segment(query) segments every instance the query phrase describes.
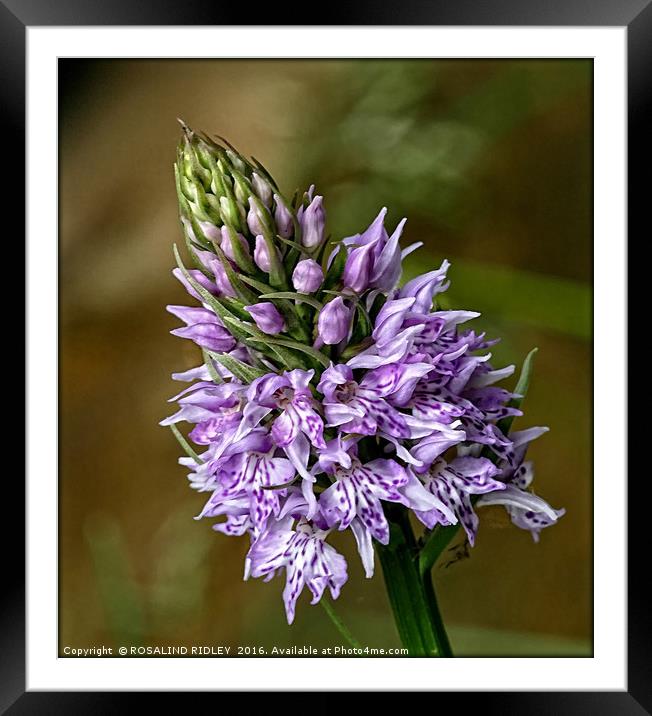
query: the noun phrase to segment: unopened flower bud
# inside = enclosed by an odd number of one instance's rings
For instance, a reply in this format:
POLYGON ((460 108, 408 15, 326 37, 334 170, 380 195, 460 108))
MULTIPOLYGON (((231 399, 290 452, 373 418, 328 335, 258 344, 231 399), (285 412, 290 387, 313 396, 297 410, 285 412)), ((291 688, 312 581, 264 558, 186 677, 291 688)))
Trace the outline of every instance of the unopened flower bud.
POLYGON ((316 196, 305 210, 301 216, 302 236, 302 243, 307 248, 314 248, 318 246, 322 243, 324 236, 326 214, 323 208, 323 196, 316 196))
POLYGON ((267 334, 274 335, 284 331, 286 326, 283 317, 275 306, 269 302, 264 302, 244 307, 252 317, 260 330, 267 334))
POLYGON ((246 170, 246 164, 233 150, 227 149, 225 153, 234 168, 243 174, 246 170))
POLYGON ((265 239, 262 235, 258 235, 255 240, 254 257, 254 261, 259 268, 266 273, 270 272, 271 263, 269 251, 267 243, 265 239))
POLYGON ((347 257, 342 278, 343 285, 351 289, 357 293, 361 293, 366 290, 369 286, 370 277, 374 262, 374 254, 375 242, 352 249, 347 257))
POLYGON ((292 215, 283 200, 279 196, 275 194, 274 199, 276 206, 274 214, 274 217, 277 228, 278 235, 284 238, 289 238, 294 233, 294 224, 292 215))
POLYGON ((219 242, 221 238, 220 229, 210 222, 200 221, 199 225, 205 237, 211 240, 219 242))
POLYGON ((234 289, 229 280, 224 267, 219 259, 216 259, 210 262, 210 268, 215 277, 215 283, 219 290, 221 295, 229 297, 236 297, 237 293, 234 289))
POLYGON ((247 215, 247 224, 251 233, 255 236, 261 235, 265 233, 265 221, 262 213, 265 208, 257 205, 253 197, 249 197, 249 211, 247 215))
POLYGON ((247 204, 250 193, 249 188, 245 182, 241 177, 237 176, 234 181, 234 191, 235 197, 238 202, 243 205, 247 204))
POLYGON ((233 245, 233 241, 237 241, 241 247, 241 251, 247 256, 249 256, 249 246, 247 241, 240 233, 236 232, 225 225, 221 227, 221 232, 220 236, 221 240, 220 245, 225 255, 232 261, 237 263, 238 261, 236 253, 233 245))
POLYGON ((334 345, 339 343, 347 337, 351 322, 352 313, 351 309, 346 306, 341 296, 338 296, 328 303, 321 309, 318 320, 318 329, 319 337, 326 345, 334 345))
POLYGON ((252 175, 251 180, 252 186, 254 191, 261 201, 267 206, 271 206, 272 195, 273 193, 272 188, 267 180, 254 172, 252 175))
POLYGON ((240 212, 237 205, 232 199, 225 197, 220 197, 220 211, 223 223, 227 223, 237 227, 240 225, 240 212))
POLYGON ((292 276, 293 287, 299 292, 308 294, 317 290, 321 285, 324 279, 324 275, 321 266, 315 261, 311 259, 306 259, 297 263, 292 276))

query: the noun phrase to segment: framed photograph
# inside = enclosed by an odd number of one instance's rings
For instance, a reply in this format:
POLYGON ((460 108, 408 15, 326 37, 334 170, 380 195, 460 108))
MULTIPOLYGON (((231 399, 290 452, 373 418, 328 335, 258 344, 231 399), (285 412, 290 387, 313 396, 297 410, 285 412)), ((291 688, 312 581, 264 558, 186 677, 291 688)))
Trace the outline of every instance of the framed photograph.
POLYGON ((437 698, 470 699, 502 713, 652 713, 648 607, 633 565, 645 564, 642 501, 627 484, 626 350, 628 226, 646 204, 635 172, 648 164, 652 11, 647 0, 600 4, 459 4, 427 9, 415 2, 310 24, 245 25, 216 9, 120 3, 53 6, 4 0, 0 4, 2 69, 11 186, 26 187, 25 210, 4 211, 26 238, 26 482, 7 479, 12 510, 25 499, 25 564, 13 528, 10 548, 20 563, 6 577, 0 706, 6 713, 112 711, 134 691, 437 691, 437 698))

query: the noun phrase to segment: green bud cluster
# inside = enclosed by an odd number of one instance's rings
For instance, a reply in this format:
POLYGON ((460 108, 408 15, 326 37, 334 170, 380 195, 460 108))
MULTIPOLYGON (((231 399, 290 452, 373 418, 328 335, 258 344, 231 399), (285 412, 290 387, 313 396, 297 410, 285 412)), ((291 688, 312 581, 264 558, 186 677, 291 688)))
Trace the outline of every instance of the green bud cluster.
MULTIPOLYGON (((296 192, 291 201, 286 200, 272 176, 255 158, 247 159, 225 140, 193 131, 181 122, 183 133, 178 146, 174 170, 180 215, 186 246, 196 268, 211 279, 215 274, 207 268, 206 251, 214 255, 235 294, 214 296, 199 284, 185 266, 175 246, 176 261, 187 282, 220 317, 223 324, 240 343, 248 347, 253 358, 259 355, 285 369, 293 367, 305 368, 329 365, 329 356, 313 348, 316 320, 321 305, 332 297, 330 289, 337 287, 343 269, 341 252, 327 273, 323 288, 327 291, 319 297, 309 297, 292 292, 292 273, 300 259, 311 258, 324 265, 326 247, 329 243, 325 235, 318 244, 303 246, 300 216, 310 205, 312 198, 308 193, 296 192), (282 337, 270 337, 253 326, 245 306, 271 300, 283 316, 288 327, 282 337)), ((232 370, 235 359, 227 358, 232 370)))

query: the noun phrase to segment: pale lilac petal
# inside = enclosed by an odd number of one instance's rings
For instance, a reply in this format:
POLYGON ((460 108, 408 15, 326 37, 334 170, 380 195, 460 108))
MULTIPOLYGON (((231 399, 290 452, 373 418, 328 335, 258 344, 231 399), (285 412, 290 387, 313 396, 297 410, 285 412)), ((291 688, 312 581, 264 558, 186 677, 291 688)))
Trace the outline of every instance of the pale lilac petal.
POLYGON ((351 529, 355 538, 358 550, 364 570, 366 578, 371 578, 374 574, 374 567, 375 555, 370 530, 357 518, 351 522, 351 529))

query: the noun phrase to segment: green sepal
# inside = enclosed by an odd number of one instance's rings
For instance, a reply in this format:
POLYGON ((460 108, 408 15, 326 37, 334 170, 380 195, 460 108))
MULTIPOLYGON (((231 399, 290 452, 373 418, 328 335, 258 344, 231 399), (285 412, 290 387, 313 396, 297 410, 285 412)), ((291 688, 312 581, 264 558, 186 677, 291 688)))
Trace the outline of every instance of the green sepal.
POLYGON ((366 310, 359 300, 355 305, 356 319, 354 323, 352 334, 350 340, 351 343, 358 344, 362 342, 370 336, 373 330, 370 318, 366 310))
POLYGON ((291 352, 275 346, 268 340, 268 336, 259 329, 253 324, 242 323, 231 317, 226 317, 224 320, 225 327, 233 333, 232 327, 237 323, 237 328, 242 330, 244 334, 240 339, 246 345, 260 352, 268 355, 283 366, 291 369, 304 367, 291 352), (262 344, 264 348, 256 345, 258 343, 262 344))
POLYGON ((310 305, 319 311, 323 308, 323 304, 316 299, 305 294, 287 291, 282 291, 280 292, 273 292, 261 294, 258 299, 287 299, 294 300, 301 303, 305 303, 310 305))
POLYGON ((181 224, 182 230, 187 250, 195 267, 204 274, 207 278, 212 279, 213 277, 211 273, 206 268, 195 251, 198 249, 205 249, 201 244, 194 245, 185 229, 182 222, 181 224))
MULTIPOLYGON (((520 407, 528 391, 533 369, 534 358, 538 350, 537 346, 529 352, 524 360, 517 384, 514 390, 515 397, 507 403, 507 407, 516 408, 520 407)), ((497 422, 497 427, 504 435, 508 435, 512 425, 515 416, 508 416, 497 422)))
POLYGON ((345 266, 347 255, 346 247, 340 243, 340 247, 332 262, 330 267, 326 273, 323 285, 323 290, 331 289, 340 282, 345 266))
POLYGON ((245 308, 245 303, 236 298, 230 297, 221 297, 219 300, 229 311, 235 317, 247 322, 251 321, 251 317, 249 313, 245 308))
POLYGON ((248 202, 249 197, 254 195, 253 189, 248 179, 236 169, 232 169, 231 173, 234 183, 234 192, 236 199, 244 204, 248 202))
POLYGON ((270 293, 274 291, 273 287, 268 284, 248 276, 242 276, 242 280, 249 285, 254 288, 262 294, 266 293, 270 293))
POLYGON ((308 250, 300 244, 293 240, 282 237, 277 234, 276 239, 287 245, 293 249, 300 252, 308 253, 308 250))
POLYGON ((222 376, 218 373, 214 366, 208 350, 202 347, 202 355, 206 366, 213 382, 219 384, 224 383, 222 376))
POLYGON ((266 372, 253 367, 226 353, 216 353, 212 351, 208 351, 209 356, 214 360, 218 362, 235 376, 239 380, 244 383, 249 384, 254 380, 266 374, 266 372))
POLYGON ((220 197, 220 210, 219 214, 222 220, 225 224, 229 224, 235 227, 238 232, 244 229, 244 224, 239 206, 234 196, 232 196, 230 190, 227 190, 227 195, 220 197))
POLYGON ((219 224, 222 220, 221 214, 215 210, 207 198, 206 192, 201 182, 196 180, 191 180, 194 196, 194 202, 188 201, 192 209, 195 205, 200 211, 192 211, 199 219, 213 223, 219 224))
POLYGON ((252 172, 254 168, 247 158, 238 151, 236 147, 223 137, 217 134, 213 135, 222 142, 229 149, 227 150, 220 147, 221 150, 227 158, 230 165, 243 173, 247 168, 252 172), (242 166, 237 166, 237 162, 241 162, 242 166))
POLYGON ((273 189, 275 194, 277 194, 285 201, 283 196, 280 193, 277 185, 274 179, 268 171, 256 158, 252 156, 251 160, 255 166, 251 168, 254 169, 259 173, 263 175, 265 179, 269 182, 273 189))
POLYGON ((258 338, 252 340, 269 343, 268 344, 282 346, 304 353, 320 364, 325 368, 330 367, 330 362, 329 358, 319 351, 308 345, 296 342, 289 339, 272 338, 266 335, 263 339, 258 338))

